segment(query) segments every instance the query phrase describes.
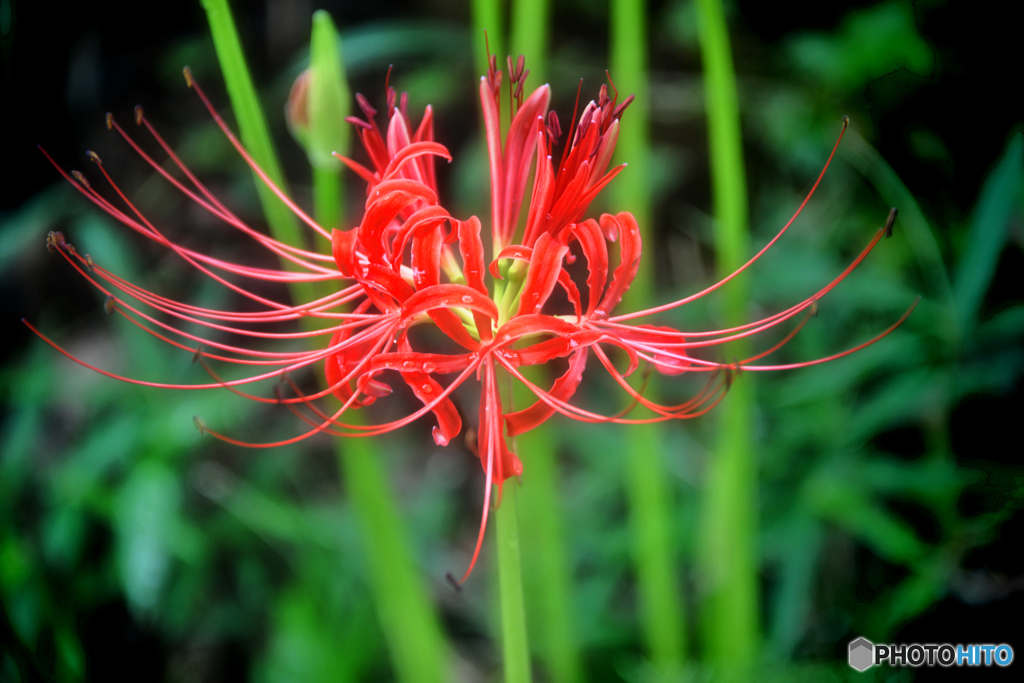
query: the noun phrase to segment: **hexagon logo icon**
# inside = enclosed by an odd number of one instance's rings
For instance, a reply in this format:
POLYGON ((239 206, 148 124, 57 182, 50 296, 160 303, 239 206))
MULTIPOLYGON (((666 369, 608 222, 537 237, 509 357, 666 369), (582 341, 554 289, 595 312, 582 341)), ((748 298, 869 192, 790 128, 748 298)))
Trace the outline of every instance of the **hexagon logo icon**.
POLYGON ((862 672, 873 666, 873 653, 874 647, 873 643, 862 637, 861 637, 849 643, 848 658, 848 662, 850 666, 858 671, 862 672))

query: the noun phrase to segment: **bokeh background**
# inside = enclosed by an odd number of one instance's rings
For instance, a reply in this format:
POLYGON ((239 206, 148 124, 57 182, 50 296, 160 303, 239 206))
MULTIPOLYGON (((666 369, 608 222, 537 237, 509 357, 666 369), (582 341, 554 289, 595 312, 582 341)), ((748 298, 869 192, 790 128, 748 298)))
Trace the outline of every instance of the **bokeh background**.
MULTIPOLYGON (((839 351, 885 328, 920 294, 923 302, 900 331, 858 355, 820 367, 757 378, 755 420, 758 679, 846 680, 845 645, 860 634, 881 642, 1022 642, 1024 483, 1019 430, 1024 364, 1024 142, 1019 101, 1019 25, 993 3, 885 1, 791 7, 747 1, 725 3, 739 89, 752 244, 760 246, 788 219, 825 161, 845 113, 853 122, 835 163, 802 218, 752 275, 750 314, 771 314, 813 293, 855 255, 894 204, 902 210, 893 237, 821 304, 821 313, 779 357, 791 362, 839 351)), ((229 107, 201 4, 0 2, 0 57, 3 181, 0 185, 0 303, 4 328, 0 444, 0 680, 291 681, 400 680, 374 600, 366 540, 328 438, 271 451, 245 451, 199 436, 191 416, 256 441, 292 433, 300 427, 288 412, 247 404, 222 392, 173 393, 118 384, 69 363, 17 322, 24 316, 88 361, 137 377, 203 381, 189 357, 102 313, 102 298, 43 246, 48 230, 60 229, 78 248, 149 288, 209 304, 230 302, 225 293, 109 220, 66 186, 34 146, 41 143, 64 166, 85 168, 84 150, 95 149, 147 214, 203 250, 274 264, 169 191, 105 129, 105 111, 126 122, 138 102, 213 191, 257 225, 262 219, 252 178, 184 84, 180 68, 187 63, 224 111, 229 107)), ((443 199, 460 214, 487 215, 486 173, 480 153, 474 41, 469 3, 430 1, 365 3, 268 0, 234 7, 240 33, 294 195, 310 202, 310 165, 284 125, 283 108, 291 83, 307 62, 312 10, 327 8, 340 30, 351 87, 382 105, 386 68, 415 111, 434 104, 438 139, 454 151, 456 163, 440 170, 443 199)), ((641 623, 621 454, 629 432, 556 420, 558 537, 564 556, 571 667, 559 669, 547 648, 543 599, 528 596, 537 680, 640 681, 654 677, 641 623)), ((464 592, 455 593, 443 578, 464 568, 476 531, 483 475, 462 442, 436 449, 424 423, 378 440, 377 447, 417 574, 441 629, 452 680, 498 680, 501 668, 492 547, 464 592)), ((656 303, 697 291, 715 275, 714 226, 698 24, 691 0, 648 3, 652 221, 656 303)), ((716 675, 705 623, 699 537, 708 473, 716 457, 715 417, 665 429, 661 458, 669 493, 670 547, 685 632, 676 680, 705 680, 716 675)), ((564 123, 579 77, 589 98, 609 64, 609 12, 604 2, 552 0, 547 77, 564 123)), ((715 327, 721 302, 709 296, 669 320, 685 329, 715 327)), ((623 404, 608 381, 593 377, 580 390, 591 404, 615 410, 623 404)), ((545 571, 525 538, 527 584, 545 571)), ((909 680, 915 672, 879 670, 877 680, 909 680)), ((349 223, 362 189, 349 177, 349 223)), ((918 671, 921 680, 964 671, 918 671)))

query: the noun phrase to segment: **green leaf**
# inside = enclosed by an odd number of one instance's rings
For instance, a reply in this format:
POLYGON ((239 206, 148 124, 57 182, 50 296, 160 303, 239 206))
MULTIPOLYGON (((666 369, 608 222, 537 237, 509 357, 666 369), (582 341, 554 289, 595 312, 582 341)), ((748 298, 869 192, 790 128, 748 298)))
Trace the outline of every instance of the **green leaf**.
POLYGON ((1009 220, 1014 208, 1019 205, 1021 185, 1024 174, 1024 132, 1018 131, 1011 139, 1002 157, 991 173, 983 186, 970 228, 966 249, 957 270, 954 289, 954 298, 957 308, 957 318, 961 331, 965 332, 974 325, 984 296, 994 275, 1000 253, 1007 237, 1009 220))
MULTIPOLYGON (((285 190, 284 177, 270 135, 256 91, 251 78, 227 0, 202 0, 233 110, 239 126, 241 140, 253 158, 280 189, 285 190)), ((274 238, 286 244, 298 247, 305 246, 305 240, 295 215, 254 173, 254 178, 266 219, 274 238)), ((290 288, 295 301, 312 300, 311 287, 302 283, 293 283, 290 288)), ((289 271, 298 267, 286 260, 283 265, 289 271)))

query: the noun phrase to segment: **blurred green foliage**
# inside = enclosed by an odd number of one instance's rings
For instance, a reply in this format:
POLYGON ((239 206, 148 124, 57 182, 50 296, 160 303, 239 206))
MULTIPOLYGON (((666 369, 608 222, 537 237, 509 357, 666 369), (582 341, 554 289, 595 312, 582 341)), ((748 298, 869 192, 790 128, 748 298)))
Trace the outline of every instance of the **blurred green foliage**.
MULTIPOLYGON (((762 46, 777 70, 748 74, 747 60, 737 58, 740 107, 750 177, 752 242, 762 245, 797 207, 838 132, 841 106, 852 106, 853 123, 832 171, 792 231, 751 274, 752 310, 770 314, 811 294, 842 270, 896 205, 896 233, 820 304, 820 313, 777 358, 784 363, 824 356, 869 338, 901 314, 918 293, 925 297, 907 323, 882 342, 838 362, 758 379, 755 416, 760 494, 758 546, 764 659, 779 680, 845 679, 844 644, 857 635, 883 641, 918 623, 944 601, 996 601, 1000 580, 974 559, 978 551, 1013 543, 1002 536, 1024 503, 1024 470, 1015 452, 999 452, 981 431, 954 423, 963 406, 1019 392, 1024 363, 1024 302, 995 295, 1002 261, 1019 250, 1024 208, 1024 135, 1011 129, 984 182, 963 192, 977 199, 969 214, 953 220, 913 194, 875 147, 879 127, 859 98, 863 89, 896 72, 929 76, 940 57, 919 31, 909 3, 887 2, 849 13, 832 31, 785 35, 762 46), (953 438, 980 445, 964 454, 953 438)), ((224 430, 267 437, 292 433, 291 416, 218 391, 175 393, 116 383, 72 364, 40 342, 32 342, 0 370, 5 410, 0 431, 0 597, 3 609, 0 680, 182 680, 330 681, 389 680, 395 676, 370 589, 373 579, 354 510, 344 496, 327 440, 271 452, 244 452, 201 439, 190 423, 195 413, 224 430)), ((622 480, 626 430, 557 421, 565 556, 574 578, 568 602, 587 680, 647 680, 622 480)), ((653 60, 651 181, 658 235, 646 251, 660 271, 659 301, 695 291, 713 270, 705 143, 692 3, 680 0, 656 7, 650 44, 692 69, 653 60)), ((462 680, 490 679, 497 672, 495 605, 484 578, 459 595, 444 586, 444 571, 463 566, 474 532, 480 474, 469 454, 424 447, 426 431, 413 427, 380 442, 423 579, 435 599, 462 680)), ((389 61, 405 63, 396 80, 416 112, 430 100, 457 159, 475 159, 472 45, 466 25, 396 20, 340 28, 349 78, 381 84, 389 61)), ((206 305, 227 304, 227 294, 131 239, 67 188, 55 186, 0 219, 0 269, 34 279, 57 278, 64 265, 40 258, 47 230, 60 228, 75 245, 129 280, 206 305)), ((99 366, 152 380, 205 381, 203 369, 117 317, 99 316, 103 297, 69 289, 39 319, 40 328, 99 366)), ((670 428, 661 458, 671 491, 676 579, 694 619, 705 593, 695 562, 698 511, 715 437, 708 420, 670 428)), ((182 156, 231 203, 258 217, 258 201, 248 173, 203 119, 176 133, 182 156)), ((596 84, 605 65, 606 41, 554 35, 547 69, 560 113, 570 106, 576 77, 596 84)), ((176 88, 183 54, 204 83, 218 78, 212 49, 205 35, 166 46, 176 88)), ((469 211, 486 211, 478 172, 455 163, 447 190, 469 211)), ((153 182, 139 181, 147 213, 185 224, 189 211, 153 182)), ((712 296, 664 318, 686 330, 713 327, 722 301, 712 296)), ((306 58, 300 55, 266 80, 266 112, 281 112, 287 90, 306 58)), ((612 383, 592 375, 580 395, 587 406, 617 410, 612 383)), ((951 140, 923 130, 909 141, 922 159, 948 159, 951 140)), ((203 235, 217 253, 244 254, 247 246, 221 231, 203 235)), ((690 642, 690 674, 710 676, 699 631, 690 642)), ((605 27, 606 12, 574 5, 586 27, 605 27)), ((684 377, 660 386, 669 400, 697 384, 684 377)), ((310 196, 308 170, 298 170, 292 180, 300 197, 310 196)), ((284 119, 270 115, 271 133, 284 140, 284 119)), ((569 11, 553 2, 555 32, 569 11)), ((543 668, 542 643, 533 643, 536 665, 543 668)))

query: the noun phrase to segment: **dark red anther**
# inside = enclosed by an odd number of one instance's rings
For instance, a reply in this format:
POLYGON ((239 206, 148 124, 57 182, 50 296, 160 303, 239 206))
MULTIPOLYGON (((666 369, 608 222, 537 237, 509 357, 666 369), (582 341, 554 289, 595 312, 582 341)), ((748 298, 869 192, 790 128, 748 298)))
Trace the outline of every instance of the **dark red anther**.
POLYGON ((110 315, 115 312, 117 303, 113 296, 107 296, 104 302, 104 310, 106 314, 110 315))
POLYGON ((560 122, 556 112, 552 110, 548 113, 547 128, 547 133, 553 144, 557 143, 562 134, 562 130, 560 126, 560 122))
POLYGON ((58 231, 50 231, 47 236, 46 242, 47 250, 51 253, 55 252, 60 247, 64 245, 64 239, 62 234, 58 231))
POLYGON ((612 115, 612 120, 616 120, 620 118, 626 109, 635 99, 635 95, 631 94, 619 105, 615 109, 612 115))
POLYGON ((389 118, 393 115, 397 98, 397 94, 394 88, 389 85, 386 90, 386 100, 387 114, 389 118))
POLYGON ((522 74, 516 85, 514 96, 516 99, 518 104, 521 105, 523 98, 524 86, 529 70, 525 70, 522 74))
POLYGON ((613 92, 613 100, 618 100, 618 92, 616 86, 615 86, 612 78, 611 78, 609 70, 605 69, 606 76, 608 83, 611 87, 613 92))
POLYGON ((450 572, 446 572, 445 577, 447 581, 457 593, 462 591, 462 586, 454 576, 450 572))
POLYGON ((885 236, 888 238, 892 236, 893 232, 893 226, 897 216, 898 212, 897 207, 892 207, 885 225, 885 236))
POLYGON ((577 129, 575 137, 573 141, 574 145, 578 144, 585 136, 593 119, 595 109, 589 109, 583 116, 577 129))
POLYGON ((368 121, 372 121, 377 113, 376 109, 372 107, 368 101, 361 93, 357 93, 356 96, 357 103, 366 116, 368 121))
POLYGON ((87 189, 92 189, 88 181, 81 172, 76 170, 72 170, 71 175, 81 184, 87 189))
POLYGON ((143 109, 141 105, 136 105, 134 109, 134 118, 137 125, 141 125, 144 117, 144 113, 143 109))
POLYGON ((109 130, 113 128, 113 116, 111 112, 107 112, 105 116, 105 120, 106 126, 109 130))
POLYGON ((344 120, 348 123, 367 130, 372 130, 373 126, 365 121, 354 116, 347 116, 344 120))

